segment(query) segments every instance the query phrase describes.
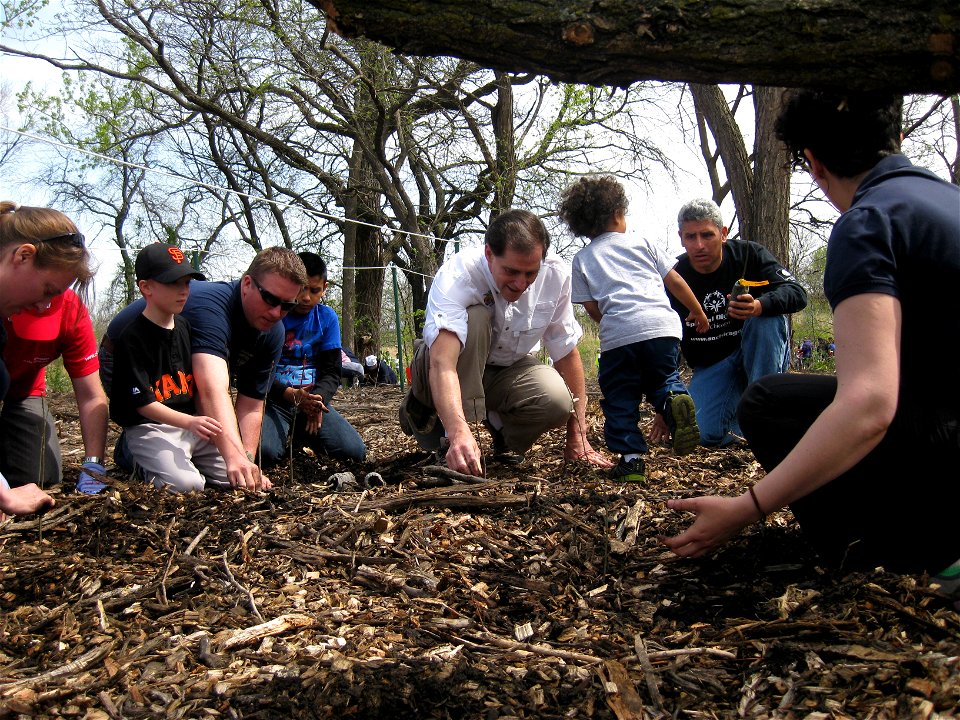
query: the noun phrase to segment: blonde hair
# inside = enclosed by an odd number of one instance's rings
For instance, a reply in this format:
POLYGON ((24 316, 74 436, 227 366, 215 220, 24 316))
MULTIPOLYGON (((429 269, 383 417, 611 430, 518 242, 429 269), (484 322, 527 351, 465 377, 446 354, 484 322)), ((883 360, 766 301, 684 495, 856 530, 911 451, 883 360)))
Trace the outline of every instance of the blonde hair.
POLYGON ((76 275, 75 287, 80 291, 84 291, 92 278, 94 272, 90 267, 90 255, 76 226, 66 215, 54 209, 23 206, 11 201, 0 201, 0 252, 12 245, 31 244, 36 248, 35 265, 43 269, 68 270, 76 275))
POLYGON ((267 273, 274 273, 300 286, 305 286, 308 282, 307 272, 301 258, 292 250, 277 246, 262 249, 254 258, 245 274, 250 276, 259 283, 267 273))

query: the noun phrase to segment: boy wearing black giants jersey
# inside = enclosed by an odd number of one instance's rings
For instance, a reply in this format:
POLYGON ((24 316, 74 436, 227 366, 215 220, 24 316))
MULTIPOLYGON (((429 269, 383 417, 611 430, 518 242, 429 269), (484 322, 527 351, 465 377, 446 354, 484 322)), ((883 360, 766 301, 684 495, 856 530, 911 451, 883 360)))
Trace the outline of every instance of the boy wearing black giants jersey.
POLYGON ((124 329, 115 342, 114 367, 110 407, 111 418, 125 430, 126 442, 140 472, 157 487, 179 493, 203 489, 208 486, 230 488, 225 462, 213 441, 222 431, 222 425, 214 418, 196 414, 194 398, 195 385, 192 371, 189 323, 179 314, 187 300, 191 278, 204 279, 187 261, 179 248, 163 243, 155 243, 144 247, 137 256, 135 267, 138 286, 146 301, 145 310, 124 329))

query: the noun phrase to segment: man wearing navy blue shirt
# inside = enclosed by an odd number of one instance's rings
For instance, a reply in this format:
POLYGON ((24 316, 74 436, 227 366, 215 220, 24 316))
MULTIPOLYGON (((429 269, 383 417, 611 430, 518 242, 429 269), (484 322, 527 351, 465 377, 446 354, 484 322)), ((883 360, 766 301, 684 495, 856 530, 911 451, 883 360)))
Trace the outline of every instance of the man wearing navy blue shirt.
MULTIPOLYGON (((259 252, 240 280, 229 282, 194 282, 182 315, 190 322, 193 371, 199 396, 198 411, 217 419, 224 428, 216 443, 226 463, 229 481, 234 488, 255 490, 269 489, 270 483, 260 472, 255 460, 262 426, 264 398, 269 390, 274 366, 279 358, 284 336, 281 320, 293 307, 307 279, 303 263, 295 253, 285 248, 273 247, 259 252), (230 391, 231 381, 235 384, 237 395, 234 403, 230 391)), ((133 319, 143 312, 143 300, 138 300, 124 308, 109 324, 100 349, 101 371, 104 387, 111 393, 112 342, 133 319)))

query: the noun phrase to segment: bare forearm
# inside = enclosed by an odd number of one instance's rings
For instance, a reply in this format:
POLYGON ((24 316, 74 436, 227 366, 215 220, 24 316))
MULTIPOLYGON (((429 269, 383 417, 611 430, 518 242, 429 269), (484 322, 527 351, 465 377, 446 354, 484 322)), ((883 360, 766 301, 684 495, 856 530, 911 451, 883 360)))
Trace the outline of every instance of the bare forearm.
POLYGON ((554 367, 563 379, 573 398, 573 411, 567 425, 568 436, 581 435, 585 437, 586 427, 586 393, 584 372, 578 349, 574 348, 568 355, 554 363, 554 367))
POLYGON ((152 422, 163 424, 184 429, 188 429, 191 416, 168 407, 159 402, 153 402, 138 409, 138 413, 152 422))
POLYGON ((693 292, 681 275, 672 269, 664 278, 664 283, 669 291, 691 312, 697 312, 702 309, 700 304, 693 292))
POLYGON ((105 453, 108 418, 108 403, 104 400, 103 402, 95 401, 78 405, 78 412, 80 420, 82 438, 84 447, 85 455, 89 456, 104 457, 105 453))
POLYGON ((764 511, 768 513, 784 507, 826 484, 853 467, 878 445, 884 436, 888 426, 852 403, 835 402, 827 407, 784 460, 756 485, 755 491, 764 511))
POLYGON ((73 388, 77 404, 85 455, 89 456, 104 457, 109 413, 109 404, 102 387, 97 372, 89 375, 72 379, 73 388))
POLYGON ((239 456, 246 458, 233 403, 228 391, 224 390, 223 392, 200 392, 197 398, 198 412, 214 418, 220 423, 223 429, 221 433, 214 441, 225 460, 230 460, 239 456))
POLYGON ((241 394, 236 399, 236 413, 242 446, 245 452, 255 455, 259 445, 262 422, 263 400, 249 397, 241 394))
POLYGON ((459 379, 455 369, 445 367, 437 368, 431 363, 429 378, 432 397, 437 414, 448 435, 452 435, 462 431, 470 432, 469 427, 464 414, 459 379))

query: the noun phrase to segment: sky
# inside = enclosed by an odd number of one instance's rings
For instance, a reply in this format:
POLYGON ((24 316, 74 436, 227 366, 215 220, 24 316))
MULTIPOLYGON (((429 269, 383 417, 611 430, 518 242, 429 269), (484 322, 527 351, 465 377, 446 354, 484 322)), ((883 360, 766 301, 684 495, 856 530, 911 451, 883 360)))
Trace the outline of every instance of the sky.
MULTIPOLYGON (((677 231, 676 214, 683 202, 696 197, 708 197, 712 194, 708 177, 697 148, 685 143, 679 119, 676 124, 664 124, 656 140, 677 166, 674 179, 662 168, 655 167, 646 186, 629 180, 624 181, 630 199, 630 207, 627 219, 629 230, 641 234, 674 256, 682 252, 677 231)), ((49 203, 48 192, 30 180, 37 167, 32 163, 57 155, 41 145, 36 145, 19 154, 15 167, 4 167, 0 198, 15 200, 26 205, 45 205, 49 203)), ((0 69, 0 80, 13 92, 20 91, 29 80, 35 90, 43 89, 55 94, 60 84, 60 71, 41 61, 4 56, 0 69)), ((120 264, 120 252, 107 233, 95 231, 97 224, 81 216, 74 219, 87 234, 89 247, 99 266, 95 290, 111 280, 120 264)), ((252 251, 245 257, 246 248, 236 257, 234 270, 227 265, 210 269, 212 274, 219 273, 226 275, 238 273, 248 264, 252 251)), ((0 117, 0 124, 15 129, 19 124, 15 102, 11 102, 0 117)), ((61 41, 51 40, 35 50, 62 56, 68 52, 61 41)), ((733 217, 732 200, 728 197, 722 206, 725 217, 733 217)), ((739 117, 740 122, 750 131, 750 117, 739 117)), ((0 142, 10 140, 10 134, 0 129, 0 142)), ((4 42, 11 43, 10 37, 5 37, 4 42)))

